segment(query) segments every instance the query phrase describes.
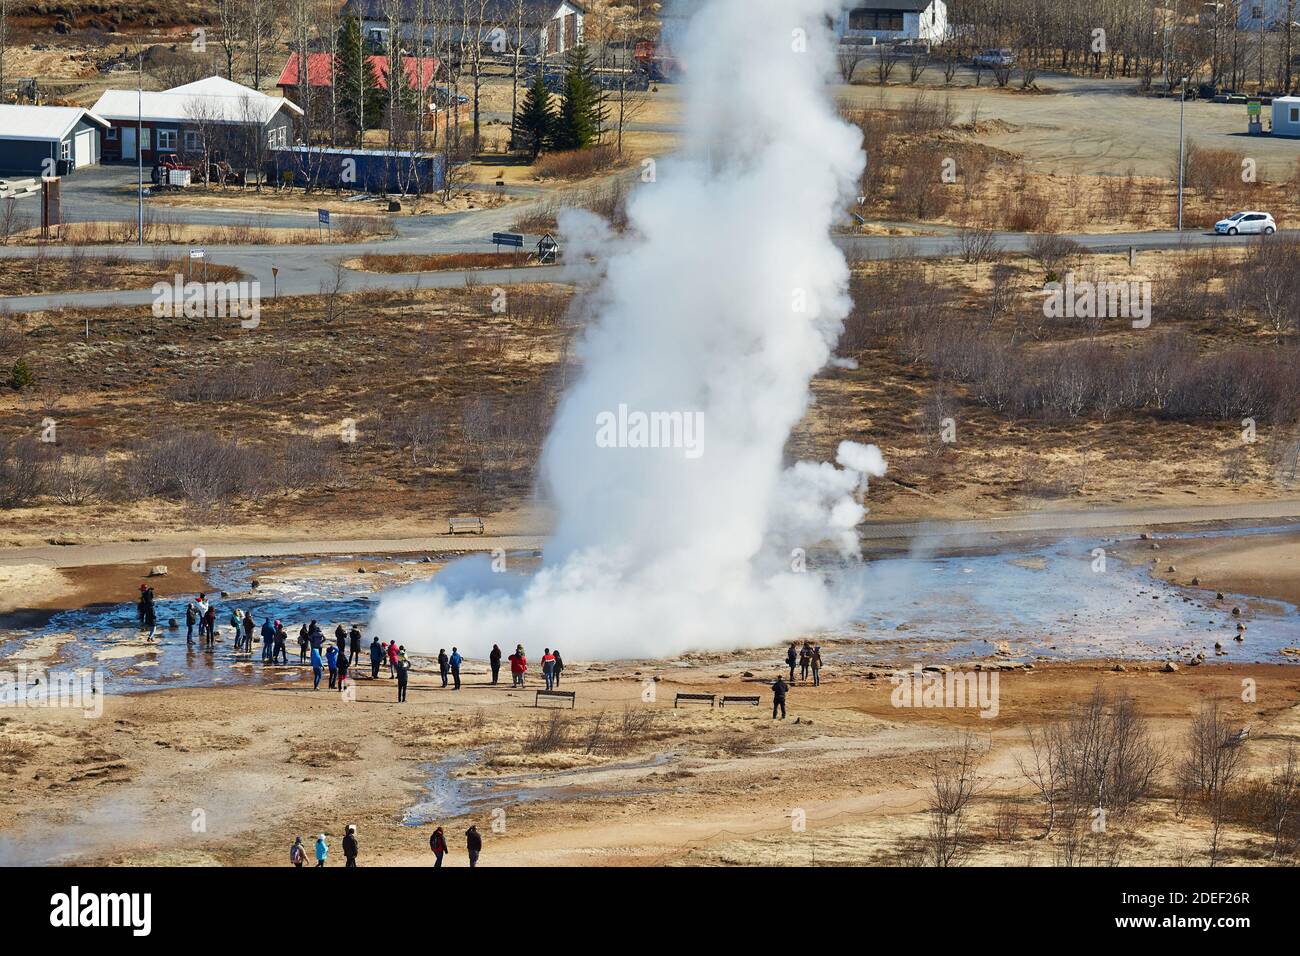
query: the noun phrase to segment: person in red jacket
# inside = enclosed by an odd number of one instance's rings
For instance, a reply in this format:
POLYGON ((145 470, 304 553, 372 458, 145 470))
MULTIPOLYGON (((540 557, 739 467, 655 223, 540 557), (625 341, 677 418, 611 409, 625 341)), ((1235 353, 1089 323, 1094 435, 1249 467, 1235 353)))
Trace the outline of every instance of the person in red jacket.
POLYGON ((387 653, 389 664, 389 676, 392 677, 396 674, 398 658, 398 646, 395 640, 388 643, 387 653))
POLYGON ((524 676, 527 670, 527 666, 526 657, 522 645, 518 645, 514 654, 510 655, 508 659, 510 663, 512 678, 512 686, 524 687, 524 676))
POLYGON ((442 827, 438 826, 430 838, 430 849, 436 856, 435 868, 441 868, 444 856, 447 851, 447 846, 442 827))

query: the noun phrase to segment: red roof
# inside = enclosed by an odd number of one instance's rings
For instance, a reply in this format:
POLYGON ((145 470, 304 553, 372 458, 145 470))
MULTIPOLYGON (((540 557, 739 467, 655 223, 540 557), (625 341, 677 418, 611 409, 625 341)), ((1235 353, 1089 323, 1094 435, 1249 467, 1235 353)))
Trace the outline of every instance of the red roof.
MULTIPOLYGON (((402 56, 403 70, 411 87, 416 88, 422 86, 426 89, 434 83, 440 61, 435 57, 422 57, 402 56)), ((321 52, 307 54, 307 69, 309 84, 314 87, 328 87, 332 85, 333 65, 333 54, 321 52)), ((298 53, 290 54, 277 82, 278 87, 296 87, 299 80, 298 53)), ((379 55, 368 56, 380 89, 387 89, 389 62, 387 57, 379 55)))

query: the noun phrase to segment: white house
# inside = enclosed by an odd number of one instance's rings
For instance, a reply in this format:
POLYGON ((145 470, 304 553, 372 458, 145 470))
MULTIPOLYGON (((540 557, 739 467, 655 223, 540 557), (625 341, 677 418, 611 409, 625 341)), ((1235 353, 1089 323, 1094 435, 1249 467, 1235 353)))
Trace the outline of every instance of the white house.
MULTIPOLYGON (((421 11, 420 0, 347 0, 342 9, 342 16, 359 18, 363 38, 374 48, 386 48, 390 33, 395 29, 402 44, 409 47, 415 39, 420 18, 424 20, 424 38, 432 53, 439 54, 448 37, 440 35, 439 24, 429 11, 439 12, 442 6, 425 2, 421 11)), ((530 55, 562 54, 582 42, 586 10, 577 0, 524 0, 521 50, 530 55)), ((518 25, 516 0, 483 0, 482 23, 478 23, 480 0, 453 0, 450 39, 454 46, 459 46, 466 32, 466 27, 479 33, 479 42, 499 53, 514 49, 518 25)))
MULTIPOLYGON (((1237 15, 1238 27, 1245 30, 1260 31, 1279 29, 1283 27, 1288 7, 1288 0, 1242 0, 1237 15)), ((1300 4, 1296 4, 1294 0, 1289 0, 1293 17, 1300 18, 1300 4)))
POLYGON ((1275 97, 1272 101, 1272 131, 1274 135, 1300 137, 1300 97, 1291 96, 1275 97))
POLYGON ((856 0, 845 12, 841 13, 836 23, 836 35, 840 40, 871 39, 878 41, 901 40, 919 40, 934 44, 942 43, 948 37, 948 12, 945 0, 856 0))
POLYGON ((102 155, 105 161, 136 161, 137 157, 150 165, 162 154, 174 152, 190 156, 212 151, 208 138, 224 139, 223 152, 236 153, 236 140, 246 140, 255 131, 268 148, 285 147, 293 141, 296 118, 303 115, 303 110, 289 99, 269 95, 218 76, 213 76, 164 91, 105 90, 92 111, 110 123, 103 133, 102 155))

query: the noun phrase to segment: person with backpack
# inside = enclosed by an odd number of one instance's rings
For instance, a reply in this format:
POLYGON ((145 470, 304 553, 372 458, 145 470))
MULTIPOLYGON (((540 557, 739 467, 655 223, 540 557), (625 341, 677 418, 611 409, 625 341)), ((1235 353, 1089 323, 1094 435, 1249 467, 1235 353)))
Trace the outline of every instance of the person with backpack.
POLYGON ((476 825, 471 825, 466 832, 466 841, 470 867, 475 868, 482 849, 482 839, 477 830, 476 825))
POLYGON ((239 608, 233 608, 228 622, 234 632, 233 638, 234 640, 234 651, 237 655, 242 649, 242 636, 243 632, 242 617, 242 613, 239 608))
POLYGON ((268 616, 264 620, 261 626, 260 631, 263 647, 262 648, 262 660, 264 664, 270 661, 274 646, 274 626, 271 618, 268 616))
POLYGON ((430 837, 430 849, 435 855, 436 859, 434 864, 435 868, 442 868, 443 858, 447 851, 447 845, 442 827, 438 826, 430 837))
POLYGON ((398 699, 399 703, 406 701, 408 680, 408 673, 410 666, 409 661, 402 655, 393 666, 396 670, 398 699))
POLYGON ((789 679, 792 683, 795 679, 795 670, 798 659, 798 655, 796 643, 792 642, 787 652, 786 658, 786 662, 789 668, 789 679))
POLYGON ((457 648, 453 647, 452 652, 449 658, 449 665, 453 678, 455 691, 461 689, 460 669, 463 659, 459 653, 457 648))
POLYGON ((340 652, 336 654, 335 662, 338 672, 338 689, 341 691, 345 690, 350 666, 349 661, 349 656, 345 653, 340 652))
POLYGON ((195 602, 192 600, 186 603, 187 644, 193 644, 194 627, 198 619, 198 612, 195 602))
POLYGON ((775 720, 778 708, 780 709, 782 719, 786 719, 786 704, 785 704, 788 687, 779 673, 776 679, 772 686, 773 694, 773 706, 772 719, 775 720))
POLYGON ((398 660, 398 646, 395 640, 389 643, 387 649, 387 654, 389 665, 389 678, 396 676, 396 672, 398 660))
POLYGON ((305 848, 303 844, 301 836, 297 836, 291 847, 290 854, 290 860, 292 865, 297 868, 301 868, 306 862, 307 858, 305 848))
POLYGON ((820 686, 820 672, 822 665, 822 660, 820 646, 816 646, 813 650, 811 660, 811 664, 813 680, 814 687, 820 686))
POLYGON ((245 652, 251 655, 251 650, 255 626, 255 622, 251 612, 247 612, 243 615, 244 647, 245 652))
POLYGON ((554 649, 552 652, 554 658, 553 673, 554 687, 559 688, 561 674, 564 668, 564 663, 558 649, 554 649))
POLYGON ((286 665, 288 664, 287 649, 287 633, 281 622, 277 620, 274 625, 274 649, 272 657, 272 663, 281 662, 286 665))
POLYGON ((384 658, 384 649, 377 636, 373 638, 369 649, 371 668, 371 679, 374 680, 378 679, 379 671, 384 658))
POLYGON ((321 833, 318 837, 315 845, 316 867, 324 867, 326 862, 328 851, 325 834, 321 833))
POLYGON ((521 687, 525 686, 525 676, 527 668, 526 657, 521 643, 514 653, 508 659, 510 663, 512 678, 512 686, 521 687))
POLYGON ((543 677, 545 682, 546 688, 549 691, 554 689, 554 657, 549 648, 544 648, 544 652, 541 660, 543 677))
POLYGON ((313 674, 313 690, 318 689, 322 678, 323 666, 319 648, 313 646, 310 651, 310 661, 313 674))
POLYGON ((448 677, 450 665, 448 656, 443 648, 439 648, 438 661, 442 684, 440 685, 445 689, 448 685, 448 677))
POLYGON ((349 643, 350 647, 349 664, 351 666, 355 665, 361 650, 361 633, 357 625, 354 624, 349 631, 349 643))
POLYGON ((210 649, 214 648, 215 634, 216 609, 215 604, 209 604, 204 619, 204 629, 206 632, 206 646, 210 649))
POLYGON ((810 642, 806 640, 800 651, 800 677, 801 681, 807 681, 809 677, 809 673, 811 665, 812 649, 810 642))
POLYGON ((498 645, 494 644, 491 652, 489 658, 492 676, 491 683, 495 686, 498 682, 498 677, 501 664, 502 653, 498 645))
POLYGON ((358 843, 356 837, 356 826, 354 824, 346 826, 346 834, 343 841, 343 850, 346 860, 345 867, 355 868, 357 865, 356 861, 358 853, 358 843))

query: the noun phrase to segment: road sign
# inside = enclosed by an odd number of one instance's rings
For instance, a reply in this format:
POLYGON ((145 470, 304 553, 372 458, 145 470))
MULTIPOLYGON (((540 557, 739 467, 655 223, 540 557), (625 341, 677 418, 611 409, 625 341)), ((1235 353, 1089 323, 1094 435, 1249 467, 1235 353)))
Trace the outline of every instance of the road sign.
POLYGON ((1261 112, 1261 103, 1258 101, 1251 101, 1247 103, 1248 116, 1259 116, 1261 112))
POLYGON ((191 249, 189 252, 189 259, 203 259, 205 255, 204 249, 191 249))
POLYGON ((330 225, 330 215, 329 210, 322 208, 318 209, 318 224, 330 225))
POLYGON ((524 238, 522 234, 502 233, 497 232, 492 234, 492 242, 498 246, 508 246, 522 248, 524 242, 524 238))

